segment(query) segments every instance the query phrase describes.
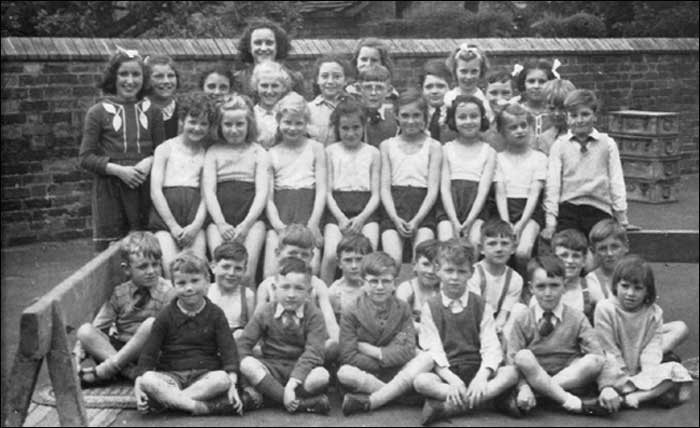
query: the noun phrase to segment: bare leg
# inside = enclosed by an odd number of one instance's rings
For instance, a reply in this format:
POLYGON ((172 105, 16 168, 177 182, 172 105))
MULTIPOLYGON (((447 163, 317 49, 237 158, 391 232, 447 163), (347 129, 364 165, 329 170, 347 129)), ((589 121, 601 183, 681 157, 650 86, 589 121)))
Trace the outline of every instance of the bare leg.
POLYGON ((154 318, 150 317, 143 321, 129 341, 114 355, 106 360, 96 368, 99 376, 100 370, 100 366, 106 365, 110 363, 118 370, 123 370, 132 362, 136 362, 138 359, 144 346, 147 342, 149 337, 154 320, 154 318))
POLYGON ((385 383, 380 380, 370 373, 364 371, 352 365, 344 365, 339 368, 337 375, 338 381, 353 392, 358 392, 366 394, 370 394, 385 386, 385 383))
POLYGON ((184 394, 175 381, 171 377, 161 373, 151 371, 144 373, 141 377, 141 387, 143 391, 149 398, 158 402, 169 408, 181 410, 195 414, 205 414, 208 410, 205 404, 200 401, 191 398, 184 394))
POLYGON ((276 252, 279 242, 279 237, 275 229, 267 231, 265 246, 264 256, 264 260, 263 277, 266 278, 276 273, 277 269, 277 261, 276 252))
POLYGON ((154 233, 160 245, 162 253, 163 276, 169 279, 170 277, 169 267, 171 262, 174 260, 179 251, 179 248, 174 239, 170 233, 165 231, 159 231, 154 233))
POLYGON ((376 251, 378 247, 379 241, 379 226, 377 222, 373 222, 364 225, 362 229, 362 234, 366 236, 370 241, 373 250, 376 251))
POLYGON ((470 244, 474 249, 475 253, 475 260, 479 259, 481 248, 480 249, 481 232, 481 228, 484 222, 480 219, 475 220, 467 234, 468 240, 470 244))
MULTIPOLYGON (((415 255, 415 247, 422 242, 435 238, 435 234, 431 229, 427 228, 419 228, 416 233, 413 244, 413 252, 415 255)), ((411 254, 413 260, 413 253, 412 255, 411 254)))
POLYGON ((323 392, 327 388, 329 381, 330 376, 328 372, 325 368, 321 367, 314 367, 309 373, 304 381, 303 386, 304 390, 311 395, 315 395, 323 392))
POLYGON ((432 372, 427 373, 422 373, 416 376, 413 383, 415 390, 422 395, 441 401, 446 400, 450 389, 450 386, 446 383, 436 374, 432 372))
POLYGON ((664 324, 662 328, 662 349, 663 353, 671 352, 688 338, 689 330, 684 321, 672 321, 664 324))
POLYGON ((87 323, 81 326, 76 333, 77 339, 81 342, 82 346, 86 353, 90 355, 99 363, 109 358, 117 353, 117 352, 111 344, 108 336, 91 324, 87 323))
POLYGON ((182 394, 194 400, 201 401, 209 400, 228 391, 230 384, 230 379, 225 371, 220 370, 210 372, 198 379, 192 384, 182 391, 182 394))
POLYGON ((342 234, 337 224, 326 224, 324 232, 324 248, 321 269, 321 278, 325 283, 329 285, 333 282, 337 265, 336 247, 342 238, 342 234))
POLYGON ((257 221, 253 225, 245 238, 244 245, 248 253, 248 259, 246 271, 246 275, 253 280, 257 284, 255 280, 255 276, 257 272, 260 256, 265 240, 265 224, 261 221, 257 221))
POLYGON ((533 248, 540 231, 539 225, 534 221, 530 219, 522 231, 520 237, 517 247, 515 251, 516 269, 521 276, 525 277, 527 264, 531 257, 533 248))
POLYGON ((437 226, 437 230, 438 240, 443 241, 449 240, 454 237, 454 229, 451 222, 447 220, 442 220, 444 221, 439 222, 437 226))
POLYGON ((383 232, 381 236, 382 244, 383 251, 390 255, 396 262, 399 267, 402 263, 403 251, 403 239, 401 238, 396 230, 391 229, 383 232))
POLYGON ((405 365, 399 373, 390 381, 377 390, 371 393, 370 398, 369 396, 371 409, 377 409, 411 390, 413 385, 413 381, 419 373, 426 373, 432 369, 434 364, 431 356, 426 353, 420 353, 405 365))
POLYGON ((551 378, 566 391, 585 386, 590 384, 596 380, 602 368, 603 362, 602 357, 590 354, 575 360, 567 367, 562 370, 551 378))
POLYGON ((666 380, 650 390, 645 391, 639 390, 632 392, 628 394, 624 397, 624 403, 627 407, 634 408, 638 408, 639 404, 643 402, 652 400, 660 396, 674 386, 673 382, 666 380))
POLYGON ((191 244, 187 249, 191 249, 197 256, 207 261, 206 246, 206 234, 204 230, 200 230, 191 244))
POLYGON ((213 259, 213 252, 223 241, 221 236, 216 225, 212 223, 208 226, 206 231, 206 235, 210 258, 213 259))

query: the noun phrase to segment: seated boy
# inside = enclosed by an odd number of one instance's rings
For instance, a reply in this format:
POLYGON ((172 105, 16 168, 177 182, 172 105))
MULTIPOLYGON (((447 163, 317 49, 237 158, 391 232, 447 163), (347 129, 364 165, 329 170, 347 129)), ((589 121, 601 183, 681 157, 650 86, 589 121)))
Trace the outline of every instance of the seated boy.
POLYGON ((484 259, 474 265, 475 271, 469 282, 469 291, 480 296, 494 311, 493 315, 495 320, 494 326, 497 334, 501 335, 514 305, 520 301, 523 284, 522 277, 513 269, 506 265, 514 250, 515 238, 511 224, 500 219, 494 219, 486 222, 482 227, 480 246, 484 259))
POLYGON ((243 334, 238 342, 241 358, 241 372, 254 389, 268 399, 281 404, 291 413, 299 411, 318 413, 329 413, 329 402, 327 396, 321 392, 328 386, 329 374, 322 366, 324 359, 324 341, 328 338, 322 316, 314 304, 309 303, 311 290, 311 270, 307 263, 295 257, 286 257, 279 261, 279 271, 271 288, 276 296, 274 301, 264 303, 256 312, 245 328, 243 334), (261 340, 262 358, 253 357, 253 347, 261 340))
POLYGON ((392 89, 390 72, 387 68, 381 65, 372 65, 360 70, 357 84, 359 87, 363 105, 367 108, 368 114, 368 122, 365 128, 365 142, 378 148, 380 143, 388 138, 396 136, 397 132, 397 122, 392 108, 386 108, 385 104, 385 99, 392 89))
POLYGON ((498 153, 505 149, 505 140, 497 128, 495 118, 510 102, 514 93, 514 84, 513 77, 510 72, 504 69, 496 69, 488 72, 485 78, 487 85, 485 95, 494 114, 494 119, 491 123, 487 131, 482 132, 482 136, 483 140, 490 144, 498 153))
POLYGON ((328 289, 329 299, 337 320, 339 321, 342 313, 348 309, 355 307, 355 302, 363 293, 362 287, 364 282, 362 277, 361 268, 362 261, 364 256, 372 252, 372 247, 368 238, 361 234, 354 233, 345 235, 339 242, 336 250, 338 263, 340 269, 342 273, 342 277, 334 282, 328 289))
POLYGON ((362 296, 350 307, 343 311, 341 322, 341 340, 340 367, 337 373, 338 381, 352 391, 358 392, 345 394, 342 405, 344 415, 374 410, 412 390, 414 377, 419 373, 430 371, 433 365, 431 356, 423 352, 416 356, 416 335, 413 324, 410 308, 407 303, 399 300, 394 296, 395 282, 398 269, 392 257, 383 252, 375 252, 366 256, 362 262, 362 275, 365 284, 362 296))
MULTIPOLYGON (((612 219, 603 219, 592 228, 589 239, 591 248, 593 252, 597 268, 586 276, 586 279, 591 280, 597 279, 601 286, 602 292, 606 299, 612 295, 612 276, 616 265, 629 251, 629 243, 625 228, 612 219)), ((664 323, 662 330, 662 350, 664 354, 664 361, 680 361, 679 357, 673 353, 673 350, 686 340, 689 334, 689 330, 685 322, 681 320, 664 323)))
MULTIPOLYGON (((327 362, 337 359, 338 347, 339 327, 329 298, 327 285, 319 278, 314 275, 310 277, 311 287, 309 295, 310 299, 321 311, 328 335, 324 348, 327 362)), ((309 265, 313 257, 313 250, 315 246, 315 238, 312 231, 305 226, 297 224, 288 225, 281 234, 278 247, 275 253, 278 260, 288 257, 297 257, 309 265)), ((275 302, 275 295, 274 288, 275 282, 280 276, 272 275, 259 284, 257 291, 256 311, 269 302, 275 302)))
POLYGON ((74 352, 78 360, 79 374, 81 382, 84 386, 110 379, 119 373, 130 379, 135 379, 134 364, 138 359, 142 349, 148 338, 154 318, 168 303, 173 298, 173 292, 170 282, 161 277, 161 249, 155 236, 149 232, 132 232, 120 242, 121 265, 130 279, 124 283, 116 286, 108 302, 104 303, 92 324, 84 324, 78 330, 76 348, 74 352), (100 364, 91 367, 85 362, 80 362, 85 352, 100 364))
POLYGON ((214 249, 211 269, 214 275, 215 282, 210 285, 207 296, 211 301, 223 310, 234 339, 238 339, 248 321, 252 316, 255 308, 255 292, 246 286, 247 251, 244 245, 237 241, 230 241, 222 244, 214 249))
POLYGON ((494 328, 493 309, 477 295, 467 291, 467 283, 472 274, 473 249, 453 239, 440 245, 436 258, 437 274, 440 279, 440 293, 425 304, 422 313, 419 340, 422 348, 432 356, 435 365, 434 372, 419 374, 414 381, 415 390, 428 397, 423 409, 422 423, 426 425, 438 420, 474 409, 486 401, 494 399, 508 390, 517 383, 518 373, 512 366, 500 367, 503 353, 494 328))
POLYGON ((408 303, 412 311, 414 323, 417 332, 419 333, 421 315, 421 311, 425 303, 431 298, 439 294, 439 279, 435 273, 435 257, 441 241, 433 239, 424 241, 417 245, 415 251, 413 270, 415 277, 404 282, 399 285, 396 291, 396 297, 408 303))
POLYGON ((512 323, 506 338, 507 363, 517 368, 522 377, 516 393, 512 396, 521 412, 527 413, 537 404, 533 390, 553 400, 569 412, 592 415, 604 415, 608 412, 598 405, 597 401, 583 401, 569 391, 587 386, 595 382, 603 366, 604 356, 595 332, 582 312, 562 302, 565 291, 565 268, 563 262, 552 255, 531 260, 528 266, 528 275, 535 301, 529 308, 520 304, 516 305, 511 315, 512 323))
POLYGON ((142 412, 156 411, 164 407, 188 412, 197 415, 242 413, 244 407, 237 392, 238 353, 225 316, 222 310, 205 296, 209 285, 209 270, 206 261, 189 252, 182 252, 171 264, 172 281, 177 297, 159 314, 154 322, 149 339, 145 344, 139 361, 138 370, 140 376, 136 378, 134 389, 138 410, 142 412))

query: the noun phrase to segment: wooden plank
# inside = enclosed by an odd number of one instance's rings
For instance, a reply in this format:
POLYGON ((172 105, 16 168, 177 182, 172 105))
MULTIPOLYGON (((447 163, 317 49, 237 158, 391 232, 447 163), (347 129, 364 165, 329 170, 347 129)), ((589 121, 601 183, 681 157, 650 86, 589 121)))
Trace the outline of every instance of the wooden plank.
POLYGON ((63 316, 57 302, 52 305, 53 323, 53 333, 51 349, 47 356, 47 363, 52 384, 56 398, 56 405, 61 426, 88 426, 88 422, 84 398, 77 374, 77 369, 69 347, 68 340, 63 322, 63 316))
POLYGON ((105 409, 89 409, 88 412, 89 426, 94 427, 106 427, 111 425, 116 419, 121 412, 123 410, 121 409, 103 408, 105 409))
POLYGON ((43 360, 43 358, 31 358, 17 352, 7 383, 6 389, 3 393, 2 422, 1 426, 16 427, 20 427, 26 419, 32 396, 43 360))
POLYGON ((25 421, 23 426, 28 427, 34 427, 40 425, 44 419, 48 416, 51 411, 54 411, 55 408, 51 406, 35 405, 33 410, 30 411, 25 421))
POLYGON ((645 230, 636 232, 629 232, 628 237, 630 245, 630 251, 643 257, 650 262, 679 263, 696 263, 700 262, 698 230, 645 230))
POLYGON ((49 411, 45 417, 34 426, 37 427, 56 427, 60 424, 59 420, 59 416, 57 411, 55 407, 50 407, 49 411))

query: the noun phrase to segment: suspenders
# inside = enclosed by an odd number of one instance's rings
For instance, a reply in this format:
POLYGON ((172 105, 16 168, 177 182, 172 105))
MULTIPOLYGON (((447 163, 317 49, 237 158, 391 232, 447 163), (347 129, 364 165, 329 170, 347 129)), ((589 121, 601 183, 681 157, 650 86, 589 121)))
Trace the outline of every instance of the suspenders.
MULTIPOLYGON (((510 267, 506 266, 506 272, 505 283, 498 301, 497 307, 495 309, 494 316, 496 316, 500 311, 503 303, 508 292, 512 276, 513 271, 510 267)), ((485 299, 484 295, 486 284, 485 272, 481 264, 476 264, 476 267, 479 273, 480 277, 480 288, 481 296, 485 299)))
POLYGON ((583 311, 586 316, 592 323, 593 311, 593 305, 591 301, 590 291, 589 290, 587 281, 585 277, 581 277, 581 287, 583 295, 584 304, 583 311))

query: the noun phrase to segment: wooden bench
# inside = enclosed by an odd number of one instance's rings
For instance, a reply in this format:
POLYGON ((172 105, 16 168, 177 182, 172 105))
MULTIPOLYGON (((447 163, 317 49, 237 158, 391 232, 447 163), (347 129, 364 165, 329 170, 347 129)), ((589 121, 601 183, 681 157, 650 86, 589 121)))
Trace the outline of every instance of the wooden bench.
MULTIPOLYGON (((74 331, 84 322, 88 322, 110 295, 114 286, 123 281, 118 245, 112 245, 24 311, 20 323, 20 343, 9 378, 5 401, 2 411, 3 426, 21 426, 25 421, 42 362, 46 359, 52 384, 56 397, 59 419, 61 426, 88 426, 87 414, 67 334, 74 331)), ((677 231, 642 231, 629 233, 631 251, 641 255, 652 262, 696 263, 700 262, 697 230, 681 230, 677 231)), ((402 270, 403 274, 410 271, 410 267, 405 265, 402 270)))

